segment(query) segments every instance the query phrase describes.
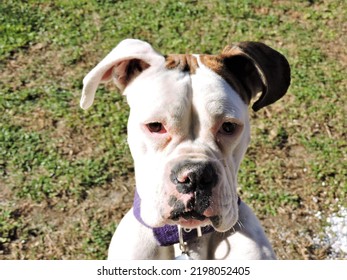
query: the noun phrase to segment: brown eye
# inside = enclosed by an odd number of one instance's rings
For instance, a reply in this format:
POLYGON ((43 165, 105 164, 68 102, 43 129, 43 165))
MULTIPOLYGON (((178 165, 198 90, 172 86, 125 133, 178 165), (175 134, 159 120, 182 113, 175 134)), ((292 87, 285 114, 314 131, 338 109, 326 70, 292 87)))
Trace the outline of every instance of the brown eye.
POLYGON ((238 125, 235 123, 229 122, 225 122, 225 124, 224 122, 219 130, 219 132, 226 135, 230 135, 234 134, 236 130, 238 125))
POLYGON ((153 123, 149 123, 146 125, 149 131, 153 133, 165 133, 166 131, 164 127, 161 123, 157 122, 151 122, 153 123))

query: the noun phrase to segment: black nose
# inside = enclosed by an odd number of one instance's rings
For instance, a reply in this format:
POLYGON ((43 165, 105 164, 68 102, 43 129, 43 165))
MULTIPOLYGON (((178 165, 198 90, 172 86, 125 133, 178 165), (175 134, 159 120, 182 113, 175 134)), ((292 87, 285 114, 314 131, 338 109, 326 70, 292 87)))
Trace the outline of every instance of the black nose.
POLYGON ((213 186, 215 186, 218 180, 218 177, 215 166, 210 162, 202 162, 184 161, 179 163, 173 167, 170 175, 170 179, 177 187, 178 192, 186 194, 198 191, 207 191, 211 190, 213 186))

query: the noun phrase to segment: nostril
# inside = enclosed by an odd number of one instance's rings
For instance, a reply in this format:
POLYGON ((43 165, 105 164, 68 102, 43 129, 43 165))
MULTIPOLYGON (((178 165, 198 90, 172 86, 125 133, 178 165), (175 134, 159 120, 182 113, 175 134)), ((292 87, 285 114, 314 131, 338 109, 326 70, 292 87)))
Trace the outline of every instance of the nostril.
POLYGON ((179 193, 186 194, 192 193, 194 192, 196 187, 194 183, 193 183, 189 177, 188 177, 183 181, 177 181, 176 186, 176 188, 179 193))
POLYGON ((176 185, 176 188, 179 193, 186 194, 194 192, 195 190, 194 178, 189 174, 185 173, 179 173, 177 174, 173 172, 170 176, 170 180, 176 185))
POLYGON ((189 175, 178 175, 176 179, 177 181, 177 183, 184 184, 189 184, 191 181, 191 177, 190 179, 189 175))

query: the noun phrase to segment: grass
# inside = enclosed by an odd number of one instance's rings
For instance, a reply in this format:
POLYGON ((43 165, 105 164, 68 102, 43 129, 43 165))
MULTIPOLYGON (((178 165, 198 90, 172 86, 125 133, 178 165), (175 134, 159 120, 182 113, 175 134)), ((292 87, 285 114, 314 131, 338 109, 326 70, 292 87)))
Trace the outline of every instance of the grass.
POLYGON ((133 165, 126 141, 127 106, 123 97, 117 94, 114 86, 108 85, 100 88, 94 107, 84 113, 78 106, 83 76, 123 38, 137 38, 146 40, 163 53, 217 53, 228 43, 250 40, 264 42, 286 54, 292 68, 292 84, 287 95, 276 104, 257 113, 251 112, 252 130, 252 142, 239 174, 240 192, 243 200, 251 205, 264 225, 280 259, 323 259, 329 257, 329 249, 313 244, 313 238, 324 230, 324 221, 316 220, 314 213, 320 210, 325 217, 337 210, 339 205, 346 206, 346 128, 344 94, 346 90, 346 36, 347 6, 341 1, 175 1, 130 1, 9 1, 0 3, 0 144, 0 259, 102 259, 106 257, 108 244, 117 223, 131 205, 133 186, 133 165))

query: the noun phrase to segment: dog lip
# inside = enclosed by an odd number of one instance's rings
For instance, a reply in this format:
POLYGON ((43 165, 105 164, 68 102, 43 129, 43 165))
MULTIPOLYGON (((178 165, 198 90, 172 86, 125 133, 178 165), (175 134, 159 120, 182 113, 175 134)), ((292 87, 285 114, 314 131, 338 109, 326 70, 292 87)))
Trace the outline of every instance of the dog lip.
POLYGON ((204 221, 207 217, 201 214, 194 210, 189 210, 191 211, 180 212, 182 213, 175 213, 173 214, 168 218, 174 221, 179 221, 177 220, 183 219, 187 221, 189 220, 193 220, 204 221))
POLYGON ((211 223, 209 219, 205 219, 202 221, 200 221, 196 219, 187 219, 181 218, 174 222, 174 224, 179 225, 184 228, 188 228, 186 229, 192 228, 203 227, 209 225, 211 225, 211 223))
POLYGON ((198 227, 211 226, 216 230, 217 230, 221 223, 221 216, 217 215, 209 217, 204 215, 199 214, 193 210, 189 211, 172 216, 169 217, 166 223, 171 224, 175 224, 185 228, 194 228, 198 227))
POLYGON ((215 229, 219 227, 221 224, 221 217, 217 215, 215 216, 210 217, 210 221, 211 221, 213 226, 215 229))
POLYGON ((193 219, 197 220, 202 221, 206 219, 206 216, 205 216, 201 214, 200 214, 194 210, 190 210, 192 211, 185 212, 180 215, 186 220, 193 219))

